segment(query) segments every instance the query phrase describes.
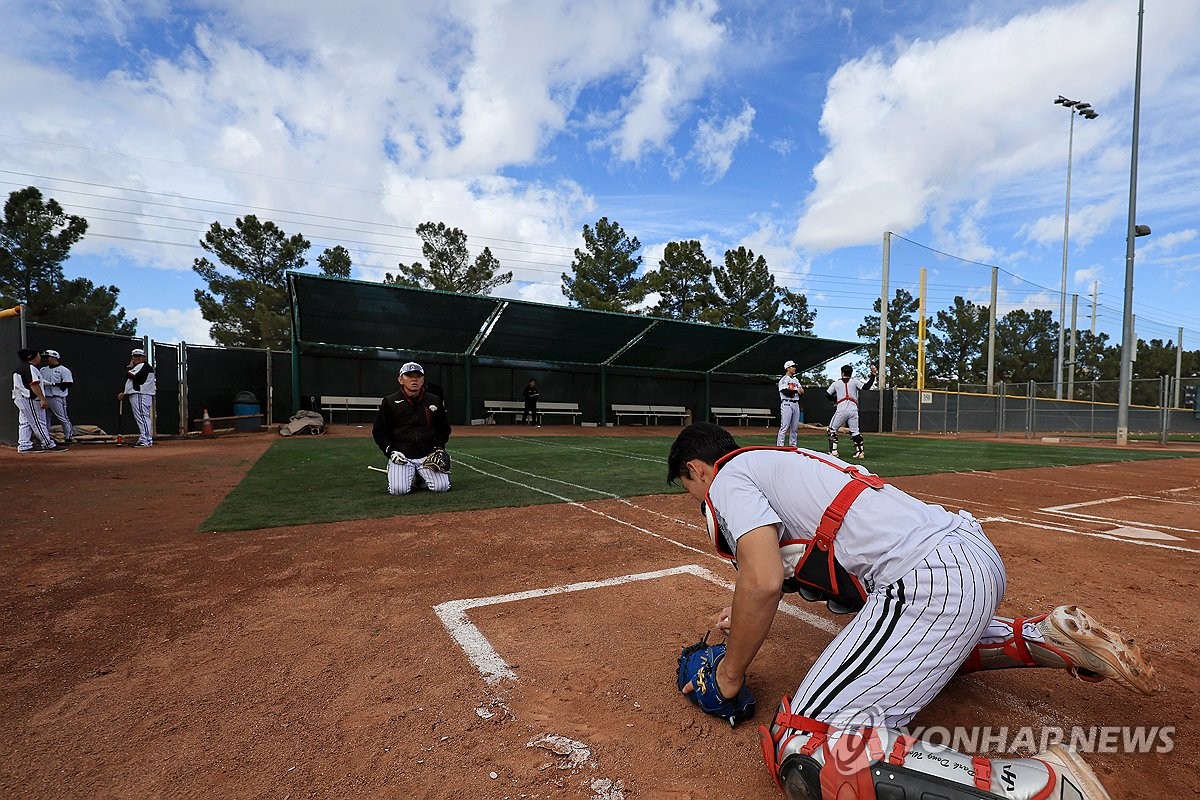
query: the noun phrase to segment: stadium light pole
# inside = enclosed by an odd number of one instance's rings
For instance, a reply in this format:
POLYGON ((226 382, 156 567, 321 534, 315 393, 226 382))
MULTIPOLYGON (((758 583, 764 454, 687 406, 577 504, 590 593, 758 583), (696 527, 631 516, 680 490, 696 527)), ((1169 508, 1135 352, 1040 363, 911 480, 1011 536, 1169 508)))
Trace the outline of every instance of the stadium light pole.
POLYGON ((1055 399, 1063 399, 1063 380, 1065 327, 1066 321, 1066 302, 1068 275, 1069 218, 1073 145, 1073 127, 1076 114, 1086 119, 1095 119, 1099 115, 1088 102, 1072 100, 1060 95, 1053 102, 1069 109, 1071 116, 1069 130, 1066 193, 1066 201, 1064 217, 1064 232, 1062 256, 1062 279, 1060 297, 1059 327, 1055 373, 1055 399))
POLYGON ((1133 320, 1133 287, 1135 244, 1136 237, 1151 234, 1148 226, 1136 225, 1136 191, 1138 156, 1138 148, 1144 8, 1144 0, 1139 0, 1135 77, 1133 105, 1131 156, 1131 169, 1128 218, 1121 357, 1118 386, 1118 399, 1116 441, 1118 446, 1126 446, 1128 442, 1128 427, 1132 374, 1132 359, 1136 349, 1133 320))

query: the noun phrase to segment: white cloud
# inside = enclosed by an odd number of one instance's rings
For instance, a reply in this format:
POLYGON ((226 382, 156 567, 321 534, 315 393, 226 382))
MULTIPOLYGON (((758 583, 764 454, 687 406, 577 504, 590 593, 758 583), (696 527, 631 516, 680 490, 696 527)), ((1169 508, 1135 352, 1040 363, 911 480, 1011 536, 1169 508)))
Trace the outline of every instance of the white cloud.
POLYGON ((718 9, 716 0, 677 0, 649 33, 649 42, 642 60, 641 76, 629 99, 620 127, 613 135, 615 155, 623 161, 638 161, 648 149, 666 149, 669 138, 673 135, 689 106, 716 71, 717 56, 726 33, 724 26, 713 19, 718 9))
MULTIPOLYGON (((844 64, 831 79, 820 125, 829 149, 812 173, 816 184, 796 227, 795 241, 804 247, 821 250, 873 241, 883 230, 908 231, 937 213, 987 196, 999 185, 1015 182, 1058 162, 1063 110, 1051 103, 1055 89, 1087 97, 1098 109, 1127 91, 1132 80, 1134 23, 1126 3, 1109 0, 1087 0, 1073 5, 1048 8, 1001 23, 976 24, 935 40, 896 44, 894 54, 878 50, 844 64), (1053 89, 1047 89, 1047 76, 1054 76, 1053 89)), ((1181 3, 1161 6, 1154 24, 1156 62, 1146 83, 1160 82, 1190 56, 1200 20, 1195 4, 1181 3)), ((1099 121, 1075 129, 1076 158, 1099 147, 1098 137, 1127 139, 1127 130, 1104 110, 1099 121)), ((1092 176, 1089 182, 1105 184, 1110 195, 1123 184, 1116 160, 1110 173, 1092 176)))
POLYGON ((749 138, 756 110, 744 101, 741 113, 721 119, 705 119, 698 122, 696 139, 691 155, 699 162, 708 182, 712 183, 723 177, 732 164, 734 150, 749 138))
POLYGON ((210 323, 203 319, 199 308, 183 309, 166 308, 160 309, 141 307, 132 311, 129 315, 138 318, 138 333, 159 341, 186 342, 200 344, 213 344, 209 334, 210 323))

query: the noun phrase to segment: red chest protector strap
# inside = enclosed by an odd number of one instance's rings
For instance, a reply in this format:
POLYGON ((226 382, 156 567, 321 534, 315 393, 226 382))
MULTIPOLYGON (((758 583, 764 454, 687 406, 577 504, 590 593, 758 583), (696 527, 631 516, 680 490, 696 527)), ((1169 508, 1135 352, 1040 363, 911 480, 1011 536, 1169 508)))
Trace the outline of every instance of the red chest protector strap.
POLYGON ((799 590, 808 600, 835 600, 840 610, 855 611, 862 607, 867 596, 857 579, 846 571, 836 560, 834 546, 835 538, 851 506, 861 493, 867 489, 880 490, 887 484, 879 476, 863 474, 853 465, 842 466, 814 454, 783 447, 749 447, 734 451, 719 459, 714 466, 717 470, 732 457, 750 450, 782 450, 813 459, 844 473, 850 478, 825 510, 814 534, 812 542, 785 583, 785 589, 792 583, 792 591, 799 590))

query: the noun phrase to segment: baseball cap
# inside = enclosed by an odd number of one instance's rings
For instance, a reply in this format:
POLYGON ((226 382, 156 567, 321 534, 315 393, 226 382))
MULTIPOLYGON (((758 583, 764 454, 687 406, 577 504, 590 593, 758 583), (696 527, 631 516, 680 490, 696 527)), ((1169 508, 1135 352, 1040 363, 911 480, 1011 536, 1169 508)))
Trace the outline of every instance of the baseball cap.
POLYGON ((18 350, 18 358, 23 362, 28 362, 33 360, 39 353, 35 350, 22 348, 18 350))
POLYGON ((131 356, 145 356, 145 350, 140 348, 136 348, 131 351, 131 356))
POLYGON ((42 352, 45 357, 50 357, 60 359, 61 357, 58 351, 52 349, 48 349, 42 352))
POLYGON ((422 366, 415 362, 405 362, 400 370, 400 374, 417 373, 424 374, 424 370, 422 366))
POLYGON ((784 367, 785 371, 788 368, 796 366, 795 362, 791 360, 789 360, 785 362, 784 367))

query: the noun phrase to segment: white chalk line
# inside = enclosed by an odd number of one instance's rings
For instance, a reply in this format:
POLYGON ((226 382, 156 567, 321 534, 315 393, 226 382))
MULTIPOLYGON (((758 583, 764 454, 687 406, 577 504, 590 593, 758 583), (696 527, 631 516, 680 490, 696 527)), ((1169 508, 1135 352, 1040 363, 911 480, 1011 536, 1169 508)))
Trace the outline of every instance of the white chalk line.
MULTIPOLYGON (((640 506, 613 493, 526 471, 497 461, 473 454, 468 454, 467 459, 473 458, 513 472, 540 480, 555 483, 599 495, 604 498, 614 500, 644 513, 662 518, 676 524, 699 530, 700 526, 654 510, 640 506)), ((582 502, 560 496, 533 486, 485 472, 477 467, 472 467, 474 470, 490 477, 495 477, 521 487, 536 491, 578 506, 582 502)))
POLYGON ((596 453, 611 457, 615 456, 632 460, 661 464, 662 459, 628 453, 610 449, 572 445, 554 441, 547 441, 538 437, 502 436, 498 438, 546 447, 554 447, 596 453))
POLYGON ((1194 533, 1200 532, 1194 529, 1147 523, 1141 520, 1128 520, 1075 513, 1061 509, 1128 499, 1140 499, 1176 503, 1180 501, 1154 496, 1128 495, 1059 506, 1029 510, 997 504, 983 504, 973 501, 925 492, 912 492, 916 496, 968 508, 973 507, 983 509, 982 513, 989 509, 999 509, 1004 516, 983 517, 978 521, 1000 521, 1057 532, 1110 540, 1138 546, 1177 550, 1183 552, 1200 552, 1195 549, 1145 540, 1120 537, 1101 532, 1093 532, 1065 526, 1067 522, 1091 522, 1095 524, 1116 524, 1153 529, 1163 529, 1194 533), (1061 526, 1035 521, 1025 515, 1031 513, 1042 513, 1065 520, 1061 526))
MULTIPOLYGON (((449 633, 490 686, 504 680, 516 680, 516 672, 499 654, 487 638, 468 617, 467 612, 471 609, 525 600, 653 580, 685 574, 701 578, 728 590, 733 590, 733 584, 700 565, 690 564, 655 571, 631 574, 609 578, 514 592, 500 595, 446 601, 434 607, 435 612, 449 633)), ((840 626, 783 602, 780 610, 828 633, 836 633, 840 626)))

